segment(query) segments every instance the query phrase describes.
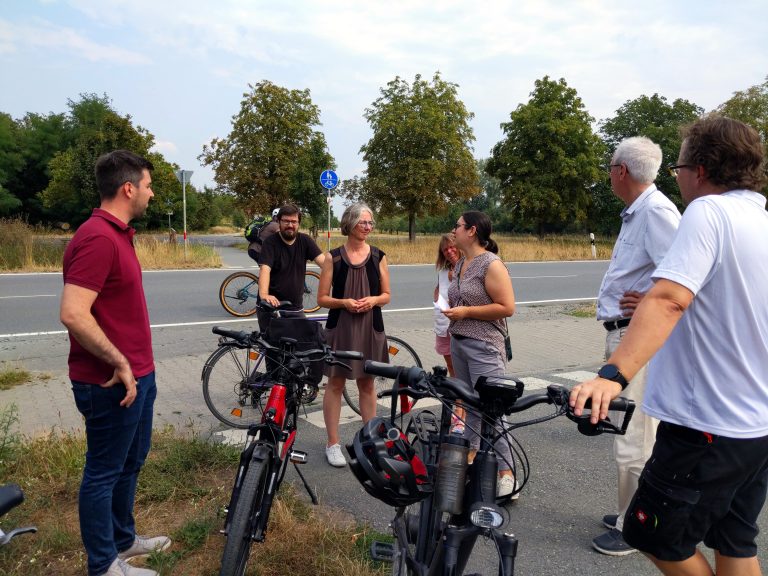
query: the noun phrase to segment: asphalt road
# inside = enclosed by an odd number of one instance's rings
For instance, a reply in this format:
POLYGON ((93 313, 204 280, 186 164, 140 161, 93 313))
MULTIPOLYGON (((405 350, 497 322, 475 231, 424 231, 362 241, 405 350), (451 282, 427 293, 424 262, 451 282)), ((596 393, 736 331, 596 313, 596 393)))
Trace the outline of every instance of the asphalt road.
MULTIPOLYGON (((152 326, 214 321, 231 318, 218 303, 218 290, 221 283, 232 270, 228 269, 167 271, 144 271, 144 284, 152 326)), ((13 334, 62 331, 58 316, 62 281, 60 272, 43 274, 0 274, 0 337, 13 334)), ((544 302, 595 298, 607 264, 604 260, 580 262, 516 263, 508 264, 518 302, 544 302)), ((436 279, 433 265, 391 266, 392 301, 387 308, 393 310, 429 307, 436 279)))

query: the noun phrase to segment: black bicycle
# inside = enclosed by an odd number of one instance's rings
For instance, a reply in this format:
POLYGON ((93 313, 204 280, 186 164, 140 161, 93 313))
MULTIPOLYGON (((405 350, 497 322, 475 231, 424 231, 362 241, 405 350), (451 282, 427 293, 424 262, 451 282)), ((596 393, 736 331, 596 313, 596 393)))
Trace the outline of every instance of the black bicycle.
MULTIPOLYGON (((333 351, 319 342, 313 349, 297 350, 299 339, 283 336, 276 346, 261 337, 259 332, 237 332, 214 327, 213 332, 242 347, 258 349, 267 355, 267 363, 272 367, 260 383, 268 394, 260 422, 254 422, 248 428, 248 443, 241 455, 223 529, 226 539, 219 576, 240 576, 244 575, 252 541, 259 542, 264 540, 273 501, 286 473, 288 462, 292 462, 313 503, 318 500, 296 464, 307 462, 307 454, 294 448, 299 414, 307 384, 314 381, 312 365, 319 363, 344 365, 338 359, 362 360, 362 355, 357 352, 333 351)), ((284 323, 292 324, 297 335, 318 326, 310 319, 283 319, 284 323)), ((273 328, 277 319, 270 326, 270 334, 274 334, 273 328)))
MULTIPOLYGON (((24 495, 21 487, 17 484, 7 484, 0 487, 0 518, 12 509, 22 503, 24 499, 24 495)), ((0 529, 0 546, 6 545, 15 537, 25 533, 32 533, 37 532, 37 528, 33 526, 23 527, 13 529, 7 533, 0 529)))
POLYGON ((500 440, 509 442, 512 461, 506 463, 515 475, 518 493, 528 480, 530 469, 524 450, 510 433, 514 429, 542 422, 564 415, 575 422, 580 433, 592 436, 604 433, 624 434, 636 407, 632 401, 620 398, 611 403, 610 410, 624 413, 623 422, 617 426, 607 420, 591 425, 588 413, 576 417, 569 405, 569 390, 553 383, 545 390, 523 396, 523 383, 512 377, 481 377, 473 390, 459 380, 447 377, 445 368, 436 367, 431 374, 417 368, 405 369, 367 361, 365 371, 395 380, 392 389, 383 395, 392 395, 394 416, 397 396, 438 399, 443 407, 439 417, 427 409, 411 416, 404 433, 389 419, 375 418, 362 428, 347 449, 351 457, 350 467, 367 492, 397 509, 391 525, 395 543, 375 542, 370 552, 374 559, 392 562, 392 574, 398 576, 452 575, 463 574, 478 536, 488 537, 495 543, 499 557, 498 572, 500 576, 513 576, 518 543, 515 537, 500 530, 506 519, 505 510, 499 506, 510 496, 496 498, 499 456, 493 446, 500 440), (449 433, 456 400, 461 401, 465 408, 481 415, 480 448, 470 466, 467 462, 469 442, 460 435, 449 433), (538 404, 555 405, 555 413, 522 422, 510 423, 504 417, 527 410, 538 404))

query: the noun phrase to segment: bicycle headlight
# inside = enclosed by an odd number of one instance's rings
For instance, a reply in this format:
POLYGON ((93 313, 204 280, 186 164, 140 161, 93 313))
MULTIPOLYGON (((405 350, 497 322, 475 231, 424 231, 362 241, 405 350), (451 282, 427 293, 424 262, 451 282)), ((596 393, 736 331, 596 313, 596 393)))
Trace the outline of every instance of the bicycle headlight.
POLYGON ((472 506, 470 510, 470 522, 477 527, 489 529, 501 527, 504 521, 504 517, 501 509, 497 506, 491 504, 477 503, 472 506))

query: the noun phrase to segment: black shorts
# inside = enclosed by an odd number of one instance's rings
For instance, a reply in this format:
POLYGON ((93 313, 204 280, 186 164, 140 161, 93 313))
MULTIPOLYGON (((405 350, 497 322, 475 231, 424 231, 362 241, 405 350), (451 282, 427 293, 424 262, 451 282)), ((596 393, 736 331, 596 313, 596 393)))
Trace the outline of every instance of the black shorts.
POLYGON ((748 558, 756 556, 757 550, 755 539, 758 533, 757 520, 765 501, 768 484, 768 436, 754 439, 737 439, 715 436, 663 421, 659 426, 653 452, 642 473, 637 490, 625 516, 623 535, 629 545, 664 561, 681 561, 693 556, 699 541, 727 557, 748 558))

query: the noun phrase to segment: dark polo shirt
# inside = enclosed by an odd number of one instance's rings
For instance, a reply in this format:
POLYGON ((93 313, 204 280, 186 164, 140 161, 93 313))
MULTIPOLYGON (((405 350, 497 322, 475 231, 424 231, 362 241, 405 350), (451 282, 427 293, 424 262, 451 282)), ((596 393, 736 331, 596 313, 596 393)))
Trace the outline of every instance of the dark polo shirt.
MULTIPOLYGON (((142 282, 142 273, 133 245, 134 230, 106 211, 96 208, 89 219, 77 231, 67 247, 63 259, 63 279, 65 284, 73 284, 99 293, 90 311, 107 337, 128 360, 137 379, 154 371, 154 366, 148 312, 142 282)), ((86 350, 70 335, 69 367, 71 380, 94 384, 104 383, 112 377, 115 368, 96 357, 86 350)))

